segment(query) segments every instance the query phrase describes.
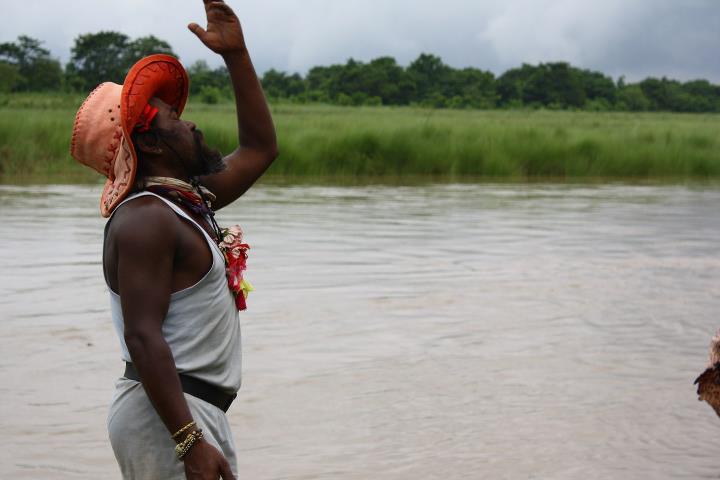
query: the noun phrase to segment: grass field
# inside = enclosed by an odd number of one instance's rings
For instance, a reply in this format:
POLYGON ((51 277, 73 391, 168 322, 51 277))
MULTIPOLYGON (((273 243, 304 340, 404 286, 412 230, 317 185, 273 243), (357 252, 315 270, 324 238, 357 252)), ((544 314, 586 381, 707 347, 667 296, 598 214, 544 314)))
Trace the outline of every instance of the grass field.
MULTIPOLYGON (((538 111, 466 111, 379 107, 346 108, 325 106, 275 105, 273 111, 279 138, 281 155, 269 172, 273 177, 334 177, 338 178, 436 176, 457 180, 472 177, 519 179, 551 177, 555 179, 612 178, 658 179, 667 178, 720 178, 720 115, 605 113, 538 111)), ((93 172, 76 164, 68 154, 69 139, 75 111, 82 97, 14 96, 0 100, 0 180, 9 181, 30 176, 65 180, 90 181, 97 178, 93 172)), ((229 153, 236 145, 235 113, 232 105, 207 105, 190 103, 184 117, 193 121, 204 131, 207 143, 229 153)))

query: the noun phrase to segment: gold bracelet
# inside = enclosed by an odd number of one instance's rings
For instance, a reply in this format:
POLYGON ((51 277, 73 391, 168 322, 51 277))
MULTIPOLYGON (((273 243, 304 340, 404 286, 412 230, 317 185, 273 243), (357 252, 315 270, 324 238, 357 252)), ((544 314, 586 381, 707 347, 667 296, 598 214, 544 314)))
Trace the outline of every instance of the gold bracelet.
POLYGON ((179 459, 181 459, 188 453, 189 449, 196 441, 195 432, 191 432, 184 440, 175 447, 175 451, 179 459))
POLYGON ((192 421, 186 425, 179 430, 170 437, 174 440, 175 439, 192 427, 196 425, 196 421, 192 421))
POLYGON ((193 445, 199 440, 203 438, 202 430, 197 430, 189 433, 187 437, 180 443, 175 447, 175 451, 179 459, 183 459, 187 454, 193 445))

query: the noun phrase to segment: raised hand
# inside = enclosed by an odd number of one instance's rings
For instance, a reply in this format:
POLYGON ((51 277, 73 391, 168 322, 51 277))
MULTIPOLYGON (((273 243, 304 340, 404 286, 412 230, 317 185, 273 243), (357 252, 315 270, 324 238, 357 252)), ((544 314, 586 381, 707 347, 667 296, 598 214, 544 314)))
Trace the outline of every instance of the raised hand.
POLYGON ((277 140, 271 114, 244 40, 240 23, 230 7, 220 0, 204 0, 208 22, 206 31, 194 23, 188 26, 209 49, 223 56, 232 84, 236 104, 238 128, 238 147, 224 159, 228 167, 222 172, 201 177, 200 182, 217 195, 212 207, 216 210, 230 204, 242 195, 260 178, 278 155, 277 140))
POLYGON ((241 52, 246 50, 244 38, 239 20, 231 8, 221 0, 203 0, 205 7, 207 18, 207 28, 204 29, 196 23, 190 23, 188 27, 207 47, 216 53, 224 55, 236 52, 241 52))

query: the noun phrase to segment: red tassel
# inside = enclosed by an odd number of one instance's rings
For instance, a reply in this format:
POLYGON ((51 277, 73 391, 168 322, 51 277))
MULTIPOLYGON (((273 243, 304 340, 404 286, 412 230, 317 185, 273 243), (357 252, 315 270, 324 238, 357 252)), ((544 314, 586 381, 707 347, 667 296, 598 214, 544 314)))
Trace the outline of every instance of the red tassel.
POLYGON ((245 296, 244 295, 242 291, 241 291, 237 293, 236 298, 235 304, 238 311, 243 311, 247 309, 245 296))
POLYGON ((159 111, 157 107, 153 107, 149 104, 146 104, 136 125, 135 128, 138 132, 145 132, 149 131, 151 123, 159 111))

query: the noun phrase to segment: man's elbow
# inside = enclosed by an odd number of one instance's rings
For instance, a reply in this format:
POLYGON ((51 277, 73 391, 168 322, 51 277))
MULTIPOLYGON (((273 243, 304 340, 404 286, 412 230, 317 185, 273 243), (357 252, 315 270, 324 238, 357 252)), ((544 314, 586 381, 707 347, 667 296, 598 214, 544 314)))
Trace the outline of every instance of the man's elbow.
POLYGON ((279 152, 278 148, 276 144, 271 145, 260 149, 257 153, 257 157, 259 161, 262 166, 263 171, 271 166, 275 159, 279 156, 279 152))
POLYGON ((124 339, 129 353, 134 362, 142 361, 152 354, 151 352, 156 351, 158 347, 164 340, 161 333, 150 332, 143 329, 126 330, 124 333, 124 339))
POLYGON ((271 163, 279 156, 279 149, 277 144, 276 143, 266 150, 266 157, 269 165, 271 163))

